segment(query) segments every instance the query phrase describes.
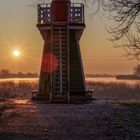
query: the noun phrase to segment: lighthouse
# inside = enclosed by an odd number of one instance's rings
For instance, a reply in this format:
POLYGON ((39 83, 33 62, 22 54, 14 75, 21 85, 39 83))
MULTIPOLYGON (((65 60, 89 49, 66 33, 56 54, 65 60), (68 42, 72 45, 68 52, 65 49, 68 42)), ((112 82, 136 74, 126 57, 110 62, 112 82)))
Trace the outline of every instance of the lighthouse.
POLYGON ((91 96, 87 92, 85 84, 85 80, 82 60, 79 42, 81 38, 83 31, 85 27, 84 10, 84 5, 81 3, 73 3, 69 0, 52 0, 52 3, 38 4, 38 22, 37 27, 39 30, 44 41, 44 46, 41 65, 40 75, 39 82, 39 86, 37 94, 35 98, 38 99, 43 99, 47 100, 51 102, 58 102, 60 101, 65 102, 69 102, 79 100, 84 100, 91 99, 91 96))

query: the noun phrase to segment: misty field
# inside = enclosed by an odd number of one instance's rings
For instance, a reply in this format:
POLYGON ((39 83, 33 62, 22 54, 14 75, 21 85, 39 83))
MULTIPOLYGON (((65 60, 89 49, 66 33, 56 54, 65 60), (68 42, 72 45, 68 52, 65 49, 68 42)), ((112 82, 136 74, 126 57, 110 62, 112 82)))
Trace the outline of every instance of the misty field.
MULTIPOLYGON (((122 100, 140 100, 140 83, 134 84, 132 85, 120 82, 112 82, 92 81, 86 81, 87 89, 93 90, 93 97, 98 98, 112 98, 122 100)), ((33 90, 37 90, 38 84, 38 79, 34 79, 30 80, 25 79, 21 80, 10 80, 0 81, 0 98, 10 99, 11 98, 31 98, 31 94, 33 90)))
POLYGON ((31 95, 32 91, 37 89, 38 84, 38 80, 8 80, 0 82, 0 139, 8 140, 13 139, 32 139, 37 140, 52 139, 56 140, 61 139, 78 139, 83 140, 87 139, 91 140, 95 139, 106 140, 140 140, 140 101, 140 85, 139 83, 132 85, 117 82, 117 83, 112 82, 86 81, 87 88, 94 91, 93 97, 97 98, 109 98, 120 99, 116 102, 110 102, 102 100, 97 100, 87 104, 43 104, 31 101, 31 95), (2 100, 5 99, 11 99, 14 98, 13 100, 2 100), (119 100, 123 100, 122 102, 119 100))
POLYGON ((36 80, 34 81, 27 81, 29 80, 25 81, 27 80, 23 81, 23 80, 21 81, 8 81, 0 82, 0 98, 4 99, 17 98, 31 98, 31 94, 33 90, 37 89, 37 85, 38 85, 36 80))
POLYGON ((92 89, 94 92, 94 97, 101 98, 112 98, 120 100, 140 100, 140 84, 128 85, 130 84, 122 83, 118 83, 110 82, 106 83, 100 82, 87 82, 87 85, 88 89, 92 89))

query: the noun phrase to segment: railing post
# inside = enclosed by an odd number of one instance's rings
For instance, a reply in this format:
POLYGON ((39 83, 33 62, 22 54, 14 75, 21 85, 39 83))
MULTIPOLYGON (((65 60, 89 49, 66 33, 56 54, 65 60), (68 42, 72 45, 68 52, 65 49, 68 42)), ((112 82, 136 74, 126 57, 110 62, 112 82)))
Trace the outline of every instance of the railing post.
POLYGON ((38 18, 37 21, 38 19, 38 24, 40 24, 40 16, 41 18, 40 12, 41 14, 40 9, 40 5, 38 3, 37 8, 38 6, 38 12, 37 10, 38 14, 38 18))
POLYGON ((85 23, 85 14, 84 16, 85 12, 84 9, 85 11, 84 6, 84 4, 82 4, 82 22, 85 23))

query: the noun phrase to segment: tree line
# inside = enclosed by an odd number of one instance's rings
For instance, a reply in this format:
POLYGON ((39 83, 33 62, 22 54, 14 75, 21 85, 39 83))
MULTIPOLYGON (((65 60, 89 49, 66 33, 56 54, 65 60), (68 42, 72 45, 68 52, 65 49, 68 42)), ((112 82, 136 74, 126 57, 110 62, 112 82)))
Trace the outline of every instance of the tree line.
POLYGON ((25 73, 19 72, 15 73, 11 73, 8 69, 2 69, 0 72, 0 78, 37 78, 38 76, 38 74, 36 73, 29 73, 31 72, 25 73))

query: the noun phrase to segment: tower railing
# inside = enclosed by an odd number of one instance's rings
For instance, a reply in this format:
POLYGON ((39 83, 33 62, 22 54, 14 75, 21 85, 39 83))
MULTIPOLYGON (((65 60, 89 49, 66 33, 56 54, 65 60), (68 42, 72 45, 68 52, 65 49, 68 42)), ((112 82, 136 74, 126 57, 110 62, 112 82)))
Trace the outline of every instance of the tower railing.
MULTIPOLYGON (((80 3, 72 3, 69 8, 69 10, 68 19, 69 23, 85 23, 84 14, 84 4, 80 3)), ((39 4, 38 7, 38 24, 48 24, 52 22, 52 16, 51 5, 50 3, 46 3, 44 4, 39 4)))
POLYGON ((73 23, 84 23, 85 22, 84 19, 84 4, 79 3, 81 4, 77 3, 72 3, 70 9, 70 15, 69 19, 70 17, 69 21, 73 23))
POLYGON ((49 3, 45 3, 47 4, 39 4, 38 7, 38 24, 43 24, 52 22, 51 21, 51 4, 49 3))

